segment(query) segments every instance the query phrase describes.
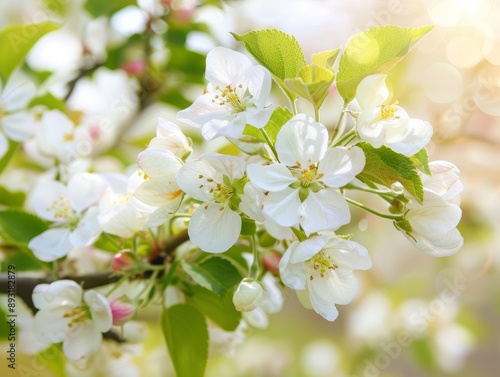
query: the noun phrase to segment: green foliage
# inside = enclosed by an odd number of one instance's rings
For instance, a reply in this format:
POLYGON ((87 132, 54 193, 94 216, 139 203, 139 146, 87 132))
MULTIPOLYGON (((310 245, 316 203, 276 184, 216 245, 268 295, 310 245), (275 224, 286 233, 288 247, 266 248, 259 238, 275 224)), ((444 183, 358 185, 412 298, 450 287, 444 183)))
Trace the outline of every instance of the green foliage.
MULTIPOLYGON (((276 142, 276 138, 278 133, 282 127, 293 115, 289 109, 277 106, 274 110, 268 122, 264 127, 264 129, 268 135, 270 139, 273 144, 276 142)), ((261 142, 267 142, 259 129, 250 125, 247 125, 244 130, 243 134, 254 138, 261 142)))
POLYGON ((437 369, 437 362, 434 355, 435 353, 432 348, 427 338, 417 339, 412 342, 410 348, 414 357, 423 369, 428 370, 437 369))
POLYGON ((233 37, 256 59, 258 63, 268 69, 276 81, 291 100, 296 99, 296 94, 290 91, 285 84, 284 79, 294 79, 300 76, 300 72, 307 64, 302 50, 296 39, 292 36, 276 29, 266 29, 253 31, 240 35, 232 33, 233 37))
POLYGON ((242 277, 236 268, 232 263, 225 259, 217 256, 213 256, 208 258, 197 264, 193 264, 186 261, 182 261, 181 264, 184 270, 196 283, 209 290, 221 296, 225 295, 228 290, 241 281, 242 277))
POLYGON ((58 25, 52 22, 42 22, 42 23, 22 25, 16 24, 12 24, 0 31, 0 75, 3 83, 6 83, 11 74, 18 65, 22 62, 29 51, 38 40, 46 34, 57 29, 58 25))
POLYGON ((33 100, 29 103, 28 107, 33 107, 39 105, 45 106, 48 110, 60 110, 61 112, 65 112, 66 108, 64 101, 54 96, 50 93, 46 93, 46 94, 33 98, 33 100))
POLYGON ((328 94, 330 88, 335 78, 335 73, 332 67, 338 54, 341 49, 335 49, 322 52, 313 55, 312 59, 313 63, 302 68, 299 73, 299 77, 285 80, 285 84, 289 90, 309 101, 317 111, 321 107, 328 94))
POLYGON ((339 68, 336 81, 338 90, 346 103, 350 102, 355 96, 356 89, 361 80, 365 77, 372 74, 386 72, 400 61, 410 50, 418 40, 433 28, 433 26, 427 26, 415 28, 404 28, 393 25, 385 25, 372 28, 365 32, 356 34, 347 44, 346 48, 340 59, 339 68))
POLYGON ((29 249, 25 247, 21 247, 20 250, 10 251, 6 253, 6 258, 2 262, 0 272, 6 272, 9 265, 14 265, 17 272, 24 271, 38 271, 46 269, 50 271, 50 264, 42 261, 38 260, 29 249))
POLYGON ((428 153, 426 148, 422 148, 421 150, 414 155, 410 157, 410 158, 416 167, 423 172, 428 175, 432 175, 429 166, 429 160, 428 153))
POLYGON ((192 306, 184 304, 179 304, 164 310, 162 317, 162 329, 174 367, 177 377, 203 377, 208 356, 208 331, 205 319, 201 313, 192 306))
POLYGON ((2 186, 0 186, 0 205, 3 205, 11 207, 22 207, 26 198, 26 194, 23 192, 18 191, 16 192, 9 191, 9 190, 2 186))
POLYGON ((31 239, 43 232, 48 228, 46 223, 35 215, 18 210, 6 210, 0 212, 0 235, 4 238, 5 242, 17 245, 27 245, 31 239))
POLYGON ((254 220, 249 218, 243 217, 242 220, 242 226, 240 234, 243 236, 250 236, 254 234, 255 234, 257 228, 254 220))
POLYGON ((137 5, 136 0, 109 0, 105 1, 99 0, 87 0, 83 8, 88 11, 93 17, 109 16, 115 13, 121 9, 127 6, 132 5, 137 5))
POLYGON ((221 297, 214 293, 200 286, 192 286, 192 295, 186 295, 186 302, 194 306, 199 310, 206 315, 214 322, 223 329, 227 331, 235 331, 241 320, 241 313, 236 310, 232 301, 232 295, 228 294, 223 297, 221 297))
POLYGON ((420 203, 422 203, 424 194, 422 182, 412 161, 410 158, 396 152, 385 146, 378 148, 374 148, 371 144, 364 142, 356 144, 364 151, 366 158, 366 163, 364 169, 357 177, 362 180, 366 179, 372 182, 389 187, 396 182, 400 182, 407 191, 420 203))

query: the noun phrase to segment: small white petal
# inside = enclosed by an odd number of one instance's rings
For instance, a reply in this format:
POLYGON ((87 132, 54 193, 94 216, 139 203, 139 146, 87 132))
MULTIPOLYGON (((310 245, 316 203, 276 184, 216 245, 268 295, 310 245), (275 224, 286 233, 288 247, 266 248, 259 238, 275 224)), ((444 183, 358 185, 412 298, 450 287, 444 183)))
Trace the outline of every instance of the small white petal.
POLYGON ((3 157, 7 151, 9 146, 8 141, 2 132, 0 132, 0 159, 3 158, 3 157))
POLYGON ((205 78, 215 86, 219 85, 219 86, 223 87, 229 84, 233 85, 237 85, 242 78, 245 70, 252 66, 250 59, 241 53, 229 49, 224 47, 216 47, 207 54, 206 65, 206 71, 205 78))
POLYGON ((247 173, 250 180, 253 184, 265 190, 273 192, 283 190, 296 181, 285 164, 274 164, 266 166, 255 164, 250 164, 247 169, 247 173))
POLYGON ((67 329, 66 336, 63 343, 63 354, 70 360, 76 361, 88 356, 98 351, 100 348, 102 340, 102 334, 96 327, 95 322, 88 320, 83 323, 79 324, 67 329))
POLYGON ((196 209, 192 216, 188 226, 188 232, 191 242, 195 245, 199 247, 204 251, 214 253, 220 253, 225 251, 235 244, 239 237, 241 230, 241 220, 240 216, 226 205, 216 203, 212 203, 206 206, 202 204, 196 209))
POLYGON ((304 240, 296 247, 292 254, 290 259, 291 263, 302 263, 309 260, 313 257, 324 248, 328 241, 328 237, 320 236, 304 240))
POLYGON ((69 237, 70 237, 70 233, 69 229, 61 228, 57 228, 53 229, 50 229, 37 236, 30 241, 28 245, 37 259, 46 262, 50 262, 58 259, 66 255, 72 247, 69 237))
MULTIPOLYGON (((248 90, 253 96, 252 100, 257 108, 261 109, 266 106, 270 94, 272 81, 270 73, 261 66, 253 66, 248 68, 247 68, 244 74, 245 78, 248 83, 248 90)), ((254 123, 248 122, 252 124, 254 123)))
POLYGON ((9 112, 15 111, 20 109, 26 107, 35 95, 36 89, 35 85, 31 82, 26 82, 11 90, 6 93, 5 92, 0 100, 0 102, 3 102, 4 109, 9 112))
MULTIPOLYGON (((151 214, 148 220, 144 225, 144 228, 148 228, 160 226, 166 223, 167 220, 171 219, 179 205, 179 201, 175 201, 159 208, 151 214)), ((180 196, 179 199, 180 201, 180 196)))
POLYGON ((425 236, 417 234, 412 234, 413 238, 405 234, 405 235, 410 241, 416 247, 427 254, 434 257, 444 257, 453 255, 460 250, 463 245, 464 240, 458 229, 454 228, 446 233, 434 238, 426 238, 425 236))
POLYGON ((183 121, 195 127, 202 127, 213 120, 224 121, 220 126, 227 125, 235 116, 230 111, 228 107, 217 102, 212 102, 214 95, 213 93, 205 93, 196 99, 191 106, 178 112, 176 118, 178 120, 183 121))
POLYGON ((70 306, 75 307, 81 305, 82 295, 82 287, 72 280, 61 279, 63 280, 58 280, 50 284, 45 291, 45 298, 50 304, 51 308, 55 308, 59 306, 70 306))
POLYGON ((181 195, 182 191, 177 184, 174 174, 171 176, 163 176, 149 179, 142 184, 135 190, 134 197, 143 202, 151 206, 160 207, 178 199, 181 195))
POLYGON ((38 309, 44 309, 49 307, 50 306, 50 302, 45 298, 45 293, 49 286, 49 284, 40 284, 36 286, 35 287, 32 294, 32 299, 34 306, 38 309))
MULTIPOLYGON (((32 201, 34 210, 37 215, 44 219, 52 221, 64 222, 66 220, 56 215, 58 209, 62 209, 57 204, 62 198, 63 200, 68 198, 68 190, 60 181, 45 181, 36 186, 32 193, 32 201), (56 208, 53 207, 55 204, 56 208)), ((68 213, 71 210, 68 205, 67 211, 63 211, 68 213)))
POLYGON ((275 147, 277 151, 280 162, 288 166, 294 166, 298 162, 305 167, 322 159, 326 151, 328 142, 328 133, 324 125, 318 122, 315 122, 313 118, 305 114, 298 114, 287 121, 278 133, 275 147))
POLYGON ((326 272, 323 278, 318 277, 312 280, 308 280, 308 285, 310 293, 311 302, 314 304, 315 298, 321 298, 320 301, 331 302, 343 305, 349 304, 354 298, 358 291, 358 283, 351 270, 336 269, 336 270, 326 272))
POLYGON ((18 112, 13 114, 5 115, 1 121, 2 126, 5 133, 10 139, 18 142, 25 141, 33 135, 35 130, 35 121, 34 117, 30 114, 22 112, 18 112))
POLYGON ((319 164, 318 174, 323 174, 323 177, 319 179, 330 187, 337 188, 343 187, 347 184, 358 174, 363 170, 365 163, 365 156, 361 148, 355 146, 350 149, 340 147, 329 149, 319 164))
POLYGON ((97 207, 91 207, 85 214, 83 218, 79 221, 77 226, 71 233, 69 238, 72 246, 77 247, 81 247, 88 246, 95 242, 102 232, 98 222, 97 217, 99 212, 97 207))
POLYGON ((291 260, 297 248, 301 244, 297 241, 294 241, 285 252, 282 257, 279 264, 280 277, 283 283, 287 286, 291 288, 296 290, 300 290, 305 289, 307 277, 305 267, 303 263, 292 263, 291 260))
POLYGON ((299 221, 299 216, 298 211, 301 204, 299 196, 299 191, 287 187, 286 189, 278 192, 269 192, 265 199, 264 198, 263 211, 264 215, 271 219, 275 222, 282 226, 295 226, 299 221))
POLYGON ((51 110, 43 113, 37 134, 39 140, 38 144, 43 152, 51 156, 57 156, 59 150, 65 141, 67 137, 72 137, 74 130, 74 124, 70 121, 68 117, 58 110, 51 110))
MULTIPOLYGON (((463 185, 460 180, 460 171, 453 163, 446 161, 433 161, 429 163, 429 167, 432 174, 431 177, 425 174, 421 174, 422 182, 426 190, 431 191, 440 196, 446 201, 454 200, 463 190, 463 185)), ((451 204, 458 204, 454 202, 451 204)))
POLYGON ((251 125, 257 128, 262 128, 268 123, 271 116, 274 110, 274 109, 270 107, 268 108, 250 108, 245 111, 246 123, 251 125))
POLYGON ((335 321, 339 314, 336 308, 335 303, 330 300, 326 301, 314 294, 313 290, 305 290, 303 291, 297 291, 297 294, 302 304, 307 308, 312 308, 315 312, 319 314, 324 318, 329 321, 335 321))
POLYGON ((392 142, 388 131, 387 136, 387 145, 397 152, 407 156, 412 156, 426 146, 432 138, 433 133, 433 129, 429 122, 417 119, 409 119, 408 121, 409 133, 405 138, 397 142, 392 142))
POLYGON ((305 231, 309 234, 323 230, 336 230, 341 226, 350 222, 350 213, 347 203, 341 194, 334 189, 324 189, 316 193, 310 191, 309 195, 299 208, 300 222, 305 231))
POLYGON ((88 173, 77 173, 69 180, 67 188, 68 188, 68 196, 70 201, 71 207, 79 213, 85 209, 97 203, 101 198, 106 187, 104 180, 99 175, 88 173))
POLYGON ((92 320, 95 324, 96 328, 101 332, 106 332, 110 330, 112 325, 112 314, 109 302, 103 295, 93 290, 91 290, 84 293, 83 299, 89 308, 91 314, 92 320))
POLYGON ((61 306, 48 310, 40 310, 35 314, 34 321, 34 334, 39 341, 45 344, 59 343, 64 340, 66 332, 67 325, 72 318, 64 318, 64 314, 71 311, 74 307, 70 306, 61 306))
POLYGON ((356 98, 362 110, 368 109, 380 106, 389 98, 389 91, 385 83, 385 80, 388 74, 374 74, 366 77, 359 83, 356 92, 356 98))
POLYGON ((330 256, 331 260, 341 268, 347 270, 367 270, 371 268, 372 264, 366 248, 360 244, 356 242, 335 237, 336 238, 331 238, 328 244, 323 250, 330 256))
POLYGON ((153 178, 176 174, 183 164, 171 151, 161 148, 155 148, 149 147, 138 155, 137 160, 138 165, 142 171, 143 171, 149 176, 153 178))

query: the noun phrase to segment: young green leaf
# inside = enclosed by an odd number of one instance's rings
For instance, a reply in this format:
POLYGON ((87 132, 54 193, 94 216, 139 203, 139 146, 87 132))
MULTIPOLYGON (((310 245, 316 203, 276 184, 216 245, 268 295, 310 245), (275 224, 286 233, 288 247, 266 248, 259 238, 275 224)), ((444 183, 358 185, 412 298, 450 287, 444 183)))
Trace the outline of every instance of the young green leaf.
POLYGON ((287 89, 284 83, 284 79, 291 79, 299 77, 300 70, 307 65, 302 49, 296 39, 292 36, 276 29, 266 29, 253 31, 240 35, 232 33, 233 37, 256 59, 258 63, 268 69, 276 81, 289 97, 293 100, 297 97, 287 89))
POLYGON ((18 245, 27 245, 31 239, 48 229, 47 225, 43 220, 32 214, 17 210, 6 210, 0 212, 0 235, 4 238, 6 242, 12 243, 18 245))
POLYGON ((414 155, 410 157, 416 167, 423 172, 428 175, 432 175, 432 174, 429 167, 429 160, 428 153, 426 148, 423 148, 418 152, 414 155))
MULTIPOLYGON (((277 106, 274 110, 268 122, 264 128, 270 139, 273 144, 276 142, 277 135, 281 128, 287 121, 293 117, 293 115, 289 109, 277 106)), ((247 125, 244 130, 243 134, 249 136, 253 137, 261 142, 267 142, 259 129, 250 125, 247 125)))
POLYGON ((236 268, 228 260, 215 256, 213 256, 204 260, 198 264, 192 264, 186 261, 181 262, 182 267, 187 274, 198 284, 207 289, 221 296, 223 296, 228 290, 241 281, 242 277, 236 268))
POLYGON ((420 203, 422 203, 424 194, 422 182, 412 161, 410 158, 396 152, 385 146, 378 148, 374 148, 371 144, 364 142, 356 144, 365 152, 366 162, 364 169, 357 177, 362 180, 367 179, 372 182, 389 187, 396 182, 400 182, 407 191, 420 203))
POLYGON ((242 317, 241 313, 236 310, 232 301, 232 295, 228 294, 222 297, 200 286, 192 286, 192 295, 187 295, 186 298, 187 303, 194 306, 208 317, 219 326, 226 331, 234 331, 238 326, 242 317))
POLYGON ((379 26, 357 34, 349 41, 340 59, 339 68, 336 81, 338 90, 346 103, 350 102, 355 96, 357 86, 364 77, 372 74, 386 72, 395 65, 405 56, 418 40, 433 28, 433 26, 426 26, 415 28, 404 28, 393 25, 388 25, 384 26, 379 26))
POLYGON ((164 310, 162 317, 162 329, 174 367, 177 377, 203 377, 208 357, 208 331, 204 316, 195 307, 185 304, 179 304, 164 310))
POLYGON ((28 107, 33 107, 39 105, 45 106, 47 109, 52 110, 59 110, 63 112, 65 112, 66 108, 64 101, 56 97, 50 93, 46 93, 46 94, 33 98, 33 100, 29 103, 28 107))
POLYGON ((88 11, 92 16, 96 17, 105 16, 109 16, 113 14, 123 8, 130 5, 135 5, 137 4, 136 0, 115 0, 111 1, 93 0, 87 0, 83 8, 88 11))
POLYGON ((24 192, 18 191, 14 192, 9 190, 2 186, 0 186, 0 205, 3 205, 11 207, 22 207, 26 198, 26 194, 24 192))
POLYGON ((27 54, 37 41, 46 34, 57 29, 58 25, 52 22, 47 21, 36 24, 18 25, 20 24, 12 24, 0 31, 0 58, 0 75, 3 82, 5 84, 13 71, 24 59, 27 54))

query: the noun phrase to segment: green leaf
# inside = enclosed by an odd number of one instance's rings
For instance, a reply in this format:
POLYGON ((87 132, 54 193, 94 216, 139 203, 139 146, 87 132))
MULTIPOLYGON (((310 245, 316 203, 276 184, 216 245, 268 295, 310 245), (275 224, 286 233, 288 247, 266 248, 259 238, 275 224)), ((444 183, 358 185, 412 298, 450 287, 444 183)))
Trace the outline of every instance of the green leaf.
POLYGON ((223 297, 221 297, 214 293, 200 286, 192 286, 192 295, 186 295, 186 301, 195 307, 207 316, 219 326, 226 331, 234 331, 238 326, 242 317, 241 313, 236 310, 232 301, 232 295, 228 294, 223 297))
POLYGON ((65 112, 66 109, 64 101, 56 97, 49 93, 44 94, 44 95, 33 98, 31 102, 29 103, 28 107, 33 107, 39 105, 45 106, 47 109, 52 110, 59 110, 63 112, 65 112))
POLYGON ((13 265, 16 267, 16 271, 35 271, 46 270, 50 271, 50 263, 43 262, 37 259, 30 250, 26 247, 13 251, 9 250, 6 254, 6 258, 1 262, 1 266, 0 271, 5 272, 7 271, 9 265, 13 265))
POLYGON ((312 57, 312 63, 313 63, 326 68, 332 68, 338 55, 340 51, 340 47, 336 49, 328 50, 313 54, 312 57))
POLYGON ((404 28, 393 25, 388 25, 384 26, 379 26, 357 34, 349 41, 340 59, 339 70, 337 76, 337 88, 346 103, 350 102, 355 96, 357 86, 364 77, 373 74, 386 72, 400 61, 410 50, 418 40, 433 28, 433 26, 426 26, 415 28, 404 28))
POLYGON ((196 283, 209 290, 219 295, 223 296, 228 290, 241 281, 242 277, 236 268, 228 260, 215 256, 213 256, 204 260, 198 264, 192 264, 186 261, 182 261, 181 264, 184 270, 196 283))
POLYGON ((434 355, 435 353, 432 348, 429 342, 426 338, 421 339, 417 339, 412 342, 410 346, 413 355, 420 365, 426 370, 432 370, 437 368, 437 364, 436 359, 434 355))
POLYGON ((88 11, 91 15, 95 17, 104 16, 109 16, 115 13, 121 9, 127 6, 132 5, 137 5, 136 0, 108 0, 104 1, 100 0, 87 0, 83 8, 88 11))
MULTIPOLYGON (((268 135, 270 139, 273 144, 276 142, 276 138, 278 133, 282 127, 287 121, 293 117, 293 115, 289 109, 277 106, 274 110, 268 122, 264 127, 264 129, 268 135)), ((253 137, 261 142, 267 142, 259 129, 251 125, 247 125, 244 130, 243 134, 249 136, 253 137)))
POLYGON ((233 37, 255 58, 257 62, 269 70, 276 81, 289 97, 293 100, 297 97, 295 94, 289 91, 284 83, 284 79, 291 79, 299 77, 300 72, 307 64, 302 49, 294 36, 285 33, 276 29, 264 29, 253 31, 240 35, 232 33, 233 37))
POLYGON ((46 34, 57 29, 58 25, 49 21, 35 24, 20 25, 18 24, 12 24, 0 31, 0 75, 3 79, 3 83, 6 83, 14 69, 22 62, 29 51, 38 40, 46 34))
POLYGON ((10 191, 4 187, 0 185, 0 205, 3 205, 13 207, 22 207, 26 198, 26 194, 25 193, 20 191, 14 192, 10 191))
POLYGON ((432 174, 429 167, 429 160, 428 153, 426 148, 423 148, 418 152, 414 155, 410 157, 416 167, 423 172, 428 175, 432 175, 432 174))
POLYGON ((19 245, 27 245, 31 239, 48 229, 47 225, 43 220, 32 214, 17 210, 6 210, 0 212, 0 235, 8 242, 19 245))
POLYGON ((19 142, 16 142, 9 139, 8 142, 9 144, 8 149, 4 156, 0 159, 0 175, 3 171, 7 166, 10 160, 13 156, 20 144, 19 142))
POLYGON ((164 310, 162 316, 162 329, 174 367, 177 377, 203 377, 208 357, 208 331, 204 316, 192 306, 184 304, 179 304, 164 310))
POLYGON ((410 158, 396 152, 385 146, 378 148, 374 148, 371 144, 364 142, 356 144, 365 152, 366 162, 364 169, 357 177, 362 180, 367 179, 372 182, 389 187, 396 182, 400 182, 403 186, 412 196, 416 198, 419 203, 422 203, 424 194, 422 182, 412 161, 410 158))

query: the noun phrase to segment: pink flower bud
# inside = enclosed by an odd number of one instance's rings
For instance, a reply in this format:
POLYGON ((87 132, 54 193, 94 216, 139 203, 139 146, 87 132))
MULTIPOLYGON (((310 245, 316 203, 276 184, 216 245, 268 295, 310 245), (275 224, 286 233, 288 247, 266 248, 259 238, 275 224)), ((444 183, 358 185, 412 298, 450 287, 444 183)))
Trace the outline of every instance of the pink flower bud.
POLYGON ((125 296, 119 297, 113 297, 109 299, 110 308, 111 308, 112 317, 113 325, 118 326, 122 325, 132 318, 135 312, 136 308, 134 304, 125 296))
POLYGON ((125 271, 130 269, 134 267, 135 265, 134 255, 130 249, 125 249, 120 252, 114 256, 114 257, 111 264, 111 268, 115 271, 125 271))
POLYGON ((146 61, 142 59, 136 59, 138 60, 133 60, 126 63, 122 64, 120 68, 130 75, 135 76, 139 76, 143 74, 146 68, 146 61))
POLYGON ((277 253, 273 252, 265 255, 264 256, 262 260, 264 268, 273 274, 277 275, 279 273, 279 269, 278 266, 281 259, 281 255, 277 253))

